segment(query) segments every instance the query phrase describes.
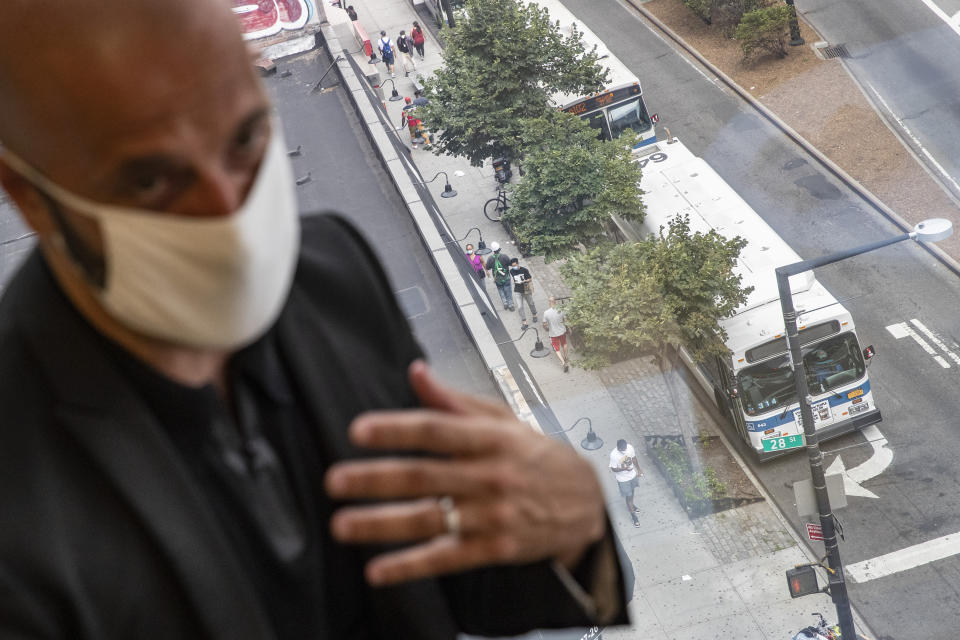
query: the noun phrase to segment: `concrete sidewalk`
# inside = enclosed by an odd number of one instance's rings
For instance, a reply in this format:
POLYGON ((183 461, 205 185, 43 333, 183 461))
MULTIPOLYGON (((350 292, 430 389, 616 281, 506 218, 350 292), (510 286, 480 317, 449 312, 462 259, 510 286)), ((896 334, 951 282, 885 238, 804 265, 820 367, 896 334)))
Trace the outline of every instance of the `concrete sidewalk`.
MULTIPOLYGON (((678 415, 693 422, 693 432, 721 433, 711 415, 688 388, 669 388, 658 366, 649 358, 638 358, 595 372, 575 368, 565 375, 554 356, 524 360, 562 426, 573 425, 580 417, 588 417, 605 444, 601 449, 580 452, 594 464, 605 489, 608 509, 633 565, 636 579, 631 609, 631 627, 605 629, 602 637, 705 640, 735 637, 777 640, 788 638, 814 621, 810 612, 821 611, 834 619, 833 606, 825 594, 791 601, 784 576, 785 569, 812 560, 808 552, 768 499, 691 521, 644 452, 644 435, 678 433, 678 415), (642 510, 640 527, 633 526, 607 465, 609 453, 620 437, 634 444, 645 473, 635 502, 642 510)), ((488 245, 497 240, 509 256, 518 255, 503 228, 483 217, 482 206, 497 191, 491 166, 472 167, 463 159, 435 155, 422 149, 411 149, 410 157, 426 181, 439 171, 446 171, 458 196, 449 200, 438 198, 444 187, 442 176, 429 186, 454 237, 478 245, 477 227, 488 245)), ((383 29, 394 41, 401 29, 409 31, 414 19, 424 24, 407 0, 351 0, 371 41, 383 29)), ((548 295, 569 295, 555 268, 536 257, 523 261, 534 276, 536 305, 542 315, 548 295)), ((502 310, 491 280, 487 278, 487 293, 494 298, 481 313, 497 314, 511 336, 520 335, 519 315, 502 310)), ((416 60, 418 75, 428 75, 442 64, 440 45, 428 31, 425 61, 416 60)), ((501 355, 483 351, 497 348, 493 340, 477 336, 475 323, 464 317, 486 362, 502 361, 501 355)), ((389 145, 381 122, 361 113, 376 145, 389 145)), ((332 28, 323 29, 331 55, 358 48, 351 42, 338 42, 332 28)), ((412 96, 414 77, 405 78, 398 58, 396 87, 402 96, 412 96)), ((445 269, 437 259, 451 293, 465 285, 456 270, 445 269)), ((404 101, 385 102, 390 122, 398 126, 404 101)), ((535 336, 529 332, 517 344, 523 355, 532 350, 535 336)), ((572 443, 580 442, 587 430, 583 421, 568 433, 572 443)), ((390 77, 382 62, 376 66, 383 79, 390 77)), ((342 62, 339 68, 346 77, 355 72, 342 62)), ((420 230, 425 239, 437 234, 433 228, 420 230)), ((362 69, 369 70, 365 55, 356 59, 362 69)), ((409 146, 409 137, 405 129, 397 133, 409 146)), ((382 150, 386 158, 395 153, 392 148, 382 150)))

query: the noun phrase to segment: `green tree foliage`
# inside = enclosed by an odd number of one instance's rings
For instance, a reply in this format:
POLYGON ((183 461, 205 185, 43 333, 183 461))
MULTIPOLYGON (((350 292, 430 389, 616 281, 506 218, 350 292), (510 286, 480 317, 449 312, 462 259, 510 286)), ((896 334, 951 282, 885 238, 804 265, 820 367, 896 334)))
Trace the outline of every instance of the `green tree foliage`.
POLYGON ((736 28, 746 13, 771 5, 771 0, 712 0, 711 15, 711 24, 721 29, 727 37, 733 38, 736 28))
POLYGON ((703 20, 706 24, 711 24, 713 0, 682 0, 684 5, 688 7, 692 12, 703 20))
POLYGON ((613 213, 627 220, 642 221, 644 212, 639 183, 641 172, 640 165, 632 160, 631 148, 637 139, 629 133, 615 141, 601 142, 593 129, 577 116, 554 110, 540 117, 523 121, 520 135, 524 161, 524 178, 513 189, 510 208, 504 216, 520 242, 529 245, 531 252, 542 255, 549 260, 563 255, 581 244, 589 245, 605 234, 613 213))
POLYGON ((487 158, 505 155, 516 158, 520 140, 521 120, 540 116, 551 108, 548 101, 552 93, 582 94, 598 90, 607 80, 607 71, 600 66, 596 52, 586 50, 580 32, 575 29, 568 37, 550 19, 547 11, 534 4, 525 5, 519 0, 466 0, 466 18, 459 20, 453 29, 445 28, 446 47, 443 54, 444 64, 425 84, 430 103, 419 109, 429 130, 437 133, 435 153, 466 157, 477 167, 487 158))
POLYGON ((785 43, 789 35, 789 26, 791 19, 795 18, 794 7, 786 5, 776 5, 758 9, 745 13, 733 36, 739 41, 745 59, 760 53, 773 53, 783 58, 787 55, 785 43))
POLYGON ((745 302, 751 289, 740 287, 740 276, 733 273, 735 262, 746 241, 739 237, 728 241, 714 231, 690 234, 689 217, 678 217, 670 221, 669 228, 638 243, 601 246, 571 260, 561 268, 574 293, 566 318, 584 344, 586 366, 602 366, 620 354, 662 347, 669 344, 686 346, 694 359, 703 360, 714 354, 726 354, 725 333, 718 323, 745 302))

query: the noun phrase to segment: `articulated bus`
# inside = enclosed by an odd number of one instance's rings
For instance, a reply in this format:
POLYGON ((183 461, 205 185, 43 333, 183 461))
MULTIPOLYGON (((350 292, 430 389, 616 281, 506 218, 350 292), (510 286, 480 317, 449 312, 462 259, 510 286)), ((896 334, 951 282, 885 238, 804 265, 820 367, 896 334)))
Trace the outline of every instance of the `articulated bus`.
POLYGON ((627 128, 640 135, 640 141, 636 146, 641 147, 654 143, 656 115, 649 115, 643 97, 639 79, 614 55, 610 52, 602 41, 557 0, 536 0, 536 4, 548 10, 552 22, 559 23, 561 32, 566 36, 570 36, 574 24, 583 37, 583 41, 588 52, 596 45, 600 63, 609 71, 608 84, 601 91, 588 95, 553 95, 553 102, 559 109, 578 115, 598 131, 598 137, 605 140, 618 139, 627 128))
MULTIPOLYGON (((634 156, 643 166, 642 184, 647 213, 642 225, 614 219, 626 238, 636 241, 664 227, 677 215, 689 215, 691 232, 714 230, 728 239, 739 235, 747 241, 735 270, 742 278, 742 285, 754 287, 746 302, 721 323, 726 333, 730 356, 699 364, 684 357, 695 377, 724 413, 728 414, 737 432, 762 461, 804 446, 798 401, 789 358, 775 274, 776 267, 802 260, 704 160, 697 157, 677 140, 642 148, 634 156)), ((811 271, 790 278, 807 375, 815 427, 822 441, 881 421, 881 416, 874 399, 866 367, 873 347, 861 348, 851 314, 816 279, 811 271)))

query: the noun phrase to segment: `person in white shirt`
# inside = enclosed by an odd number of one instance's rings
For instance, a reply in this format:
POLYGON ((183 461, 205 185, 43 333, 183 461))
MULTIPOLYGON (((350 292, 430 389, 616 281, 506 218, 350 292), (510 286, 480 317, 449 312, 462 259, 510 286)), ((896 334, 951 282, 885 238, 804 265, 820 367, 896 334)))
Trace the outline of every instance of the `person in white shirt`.
POLYGON ((618 482, 620 493, 624 498, 635 527, 640 527, 638 517, 639 510, 633 502, 634 491, 638 486, 638 477, 642 477, 634 447, 623 439, 619 439, 616 448, 611 451, 609 465, 618 482))
POLYGON ((550 307, 543 315, 543 326, 547 331, 551 339, 551 343, 563 366, 563 372, 569 372, 569 364, 567 346, 567 329, 564 323, 564 313, 555 308, 555 296, 550 296, 548 300, 550 307))

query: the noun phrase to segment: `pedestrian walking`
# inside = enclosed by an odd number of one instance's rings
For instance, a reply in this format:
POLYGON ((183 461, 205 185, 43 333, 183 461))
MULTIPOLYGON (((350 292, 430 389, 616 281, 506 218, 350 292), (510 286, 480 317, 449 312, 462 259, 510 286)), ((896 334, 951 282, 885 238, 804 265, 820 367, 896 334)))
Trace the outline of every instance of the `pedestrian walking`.
POLYGON ((387 36, 385 31, 381 30, 381 37, 378 42, 378 49, 380 50, 383 61, 391 75, 394 79, 396 76, 394 72, 394 60, 393 45, 391 39, 387 36))
POLYGON ((413 48, 413 42, 411 38, 407 36, 405 31, 401 30, 397 39, 397 49, 399 50, 405 74, 405 77, 409 77, 410 71, 415 71, 416 67, 411 55, 413 48))
POLYGON ((411 104, 415 107, 425 105, 429 103, 429 100, 423 96, 422 91, 417 88, 414 92, 414 98, 411 104))
POLYGON ((532 317, 532 322, 537 323, 537 310, 533 298, 533 282, 532 277, 529 271, 526 267, 520 266, 518 258, 512 258, 510 262, 510 268, 509 272, 514 284, 514 292, 518 298, 518 309, 521 321, 521 329, 526 330, 528 326, 524 309, 525 305, 529 307, 532 317))
POLYGON ((357 21, 358 19, 357 13, 352 5, 349 5, 346 10, 351 21, 357 21))
POLYGON ((415 49, 422 61, 424 58, 424 48, 425 38, 422 30, 417 21, 414 20, 411 32, 411 37, 415 49))
POLYGON ((619 439, 615 449, 611 451, 609 465, 618 482, 620 494, 624 499, 635 527, 640 527, 638 516, 639 510, 633 502, 635 490, 638 486, 638 478, 643 476, 639 466, 634 447, 623 439, 619 439))
POLYGON ((547 331, 551 339, 552 346, 560 359, 565 373, 569 371, 569 367, 567 343, 567 329, 564 323, 564 316, 563 312, 555 308, 555 304, 556 300, 554 296, 550 296, 548 300, 550 308, 543 315, 543 326, 547 331))
POLYGON ((490 247, 493 252, 486 262, 486 270, 490 271, 505 310, 514 311, 513 288, 512 280, 509 274, 509 266, 510 262, 509 257, 501 253, 501 248, 498 242, 492 242, 490 247))
POLYGON ((465 254, 468 261, 472 267, 478 280, 482 283, 486 279, 486 274, 484 262, 482 258, 474 252, 474 248, 472 244, 467 244, 465 248, 465 254))

